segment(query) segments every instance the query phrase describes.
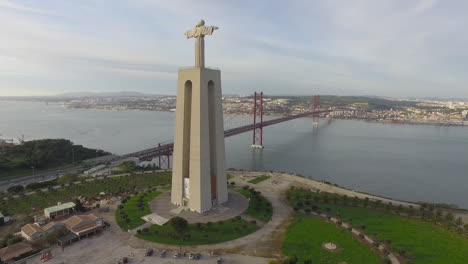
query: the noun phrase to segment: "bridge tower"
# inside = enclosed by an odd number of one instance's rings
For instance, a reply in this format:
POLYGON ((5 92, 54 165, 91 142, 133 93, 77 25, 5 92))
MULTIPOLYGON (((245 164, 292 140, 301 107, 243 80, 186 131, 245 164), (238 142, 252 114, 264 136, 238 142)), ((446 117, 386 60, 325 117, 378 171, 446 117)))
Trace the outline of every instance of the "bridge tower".
MULTIPOLYGON (((158 165, 159 169, 163 169, 164 165, 166 169, 169 170, 171 169, 170 158, 170 154, 169 152, 167 153, 159 153, 158 158, 158 165)), ((158 149, 161 149, 161 145, 159 142, 158 147, 158 149)))
MULTIPOLYGON (((318 95, 316 95, 314 96, 313 111, 319 111, 320 109, 320 96, 318 95)), ((314 113, 313 116, 313 125, 314 127, 318 127, 320 119, 320 114, 318 113, 314 113)))
POLYGON ((254 118, 253 122, 255 127, 253 130, 253 139, 252 143, 251 148, 259 149, 263 149, 263 92, 258 93, 256 91, 254 94, 254 112, 253 116, 254 118))

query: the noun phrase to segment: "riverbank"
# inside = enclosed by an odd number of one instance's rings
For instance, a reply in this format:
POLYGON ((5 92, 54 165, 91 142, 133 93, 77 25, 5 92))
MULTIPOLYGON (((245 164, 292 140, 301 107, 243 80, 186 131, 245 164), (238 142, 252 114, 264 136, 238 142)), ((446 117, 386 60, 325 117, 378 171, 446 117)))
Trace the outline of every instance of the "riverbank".
MULTIPOLYGON (((358 190, 352 190, 329 183, 308 178, 289 173, 271 172, 247 171, 229 171, 228 173, 235 177, 240 177, 244 180, 254 179, 255 178, 264 175, 270 176, 269 182, 273 185, 279 185, 277 184, 313 189, 317 191, 337 194, 341 195, 345 195, 351 198, 356 197, 360 199, 368 199, 371 201, 380 201, 387 204, 390 203, 396 206, 411 207, 418 210, 421 206, 421 203, 414 201, 404 201, 362 192, 358 190)), ((444 212, 448 212, 449 211, 453 213, 455 217, 461 217, 464 222, 468 222, 468 211, 464 209, 459 209, 443 208, 444 212)))

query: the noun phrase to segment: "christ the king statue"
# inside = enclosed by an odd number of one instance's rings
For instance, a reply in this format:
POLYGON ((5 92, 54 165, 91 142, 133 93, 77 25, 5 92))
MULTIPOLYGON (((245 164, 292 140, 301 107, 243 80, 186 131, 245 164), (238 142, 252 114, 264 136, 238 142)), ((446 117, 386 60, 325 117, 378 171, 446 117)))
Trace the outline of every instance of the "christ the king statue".
POLYGON ((204 26, 205 22, 203 19, 196 25, 196 27, 190 30, 186 31, 185 36, 188 38, 196 38, 195 49, 195 67, 200 68, 204 68, 205 66, 204 49, 204 36, 207 35, 212 35, 214 31, 218 29, 218 27, 214 26, 204 26))

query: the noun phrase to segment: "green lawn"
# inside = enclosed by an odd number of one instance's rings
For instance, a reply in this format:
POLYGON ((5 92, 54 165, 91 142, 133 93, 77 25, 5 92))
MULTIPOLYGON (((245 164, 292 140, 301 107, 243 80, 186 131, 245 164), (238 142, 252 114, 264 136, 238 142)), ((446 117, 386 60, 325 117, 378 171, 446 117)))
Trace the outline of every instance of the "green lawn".
POLYGON ((237 191, 249 199, 249 204, 248 208, 246 212, 246 215, 248 215, 264 222, 267 222, 271 220, 272 216, 272 207, 269 201, 264 197, 259 194, 255 195, 252 191, 252 190, 241 189, 237 191))
POLYGON ((145 223, 145 222, 141 217, 146 215, 151 214, 151 211, 148 203, 161 193, 157 191, 150 192, 144 192, 139 194, 132 197, 126 202, 123 205, 123 209, 117 209, 116 214, 116 220, 119 226, 125 231, 133 229, 145 223), (123 217, 122 211, 128 218, 127 222, 123 217), (141 200, 142 207, 138 207, 138 201, 141 200))
POLYGON ((213 244, 227 241, 239 238, 245 236, 258 230, 259 228, 256 224, 234 218, 232 219, 216 223, 206 224, 189 224, 189 238, 182 241, 176 236, 174 234, 172 227, 166 224, 162 226, 157 225, 153 225, 150 227, 148 232, 142 232, 136 235, 139 238, 158 243, 180 245, 196 245, 213 244))
POLYGON ((167 190, 171 190, 171 185, 165 185, 167 186, 163 186, 162 189, 167 190))
POLYGON ((417 264, 429 263, 434 264, 463 264, 468 263, 468 241, 464 235, 448 230, 443 226, 413 218, 409 218, 392 214, 386 211, 398 211, 409 213, 413 215, 421 214, 417 210, 413 210, 386 205, 370 201, 324 193, 317 194, 308 190, 294 188, 288 191, 287 196, 291 206, 297 210, 313 211, 315 210, 337 216, 347 222, 351 222, 355 227, 362 228, 364 225, 364 232, 372 236, 376 236, 379 241, 389 243, 393 251, 399 253, 403 253, 408 263, 417 264))
POLYGON ((297 257, 300 263, 306 260, 310 260, 314 263, 336 263, 359 264, 378 264, 383 262, 381 258, 378 254, 370 250, 368 246, 356 240, 347 230, 339 228, 318 218, 298 216, 294 220, 289 226, 286 232, 286 236, 283 245, 283 254, 289 257, 297 257), (338 245, 339 249, 337 252, 331 252, 322 248, 322 244, 327 242, 332 242, 338 245))
POLYGON ((254 184, 257 184, 261 182, 269 179, 270 177, 271 179, 271 176, 264 175, 257 177, 247 182, 254 184))
POLYGON ((390 246, 398 253, 402 248, 409 256, 409 263, 420 264, 426 263, 437 264, 443 264, 447 263, 454 264, 464 264, 468 263, 468 240, 458 234, 450 232, 436 225, 393 215, 387 213, 364 208, 330 205, 332 214, 339 215, 342 219, 347 220, 352 219, 353 226, 365 226, 365 232, 372 235, 377 234, 378 240, 391 240, 390 246))
POLYGON ((26 214, 28 215, 41 212, 46 207, 56 205, 58 201, 63 203, 73 201, 80 195, 88 197, 96 196, 101 192, 116 194, 120 194, 126 192, 134 192, 134 190, 141 190, 150 187, 169 184, 171 180, 171 172, 159 172, 137 175, 110 178, 69 186, 55 190, 8 200, 8 201, 0 200, 0 212, 7 213, 12 215, 17 214, 26 214))

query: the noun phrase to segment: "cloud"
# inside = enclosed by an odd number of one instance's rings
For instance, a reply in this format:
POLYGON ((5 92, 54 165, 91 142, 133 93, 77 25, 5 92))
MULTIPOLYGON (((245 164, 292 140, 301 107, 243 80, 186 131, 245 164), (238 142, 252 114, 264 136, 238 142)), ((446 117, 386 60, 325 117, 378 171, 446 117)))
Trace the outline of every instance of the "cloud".
POLYGON ((20 4, 8 0, 0 3, 0 92, 11 85, 10 76, 17 78, 16 86, 23 91, 36 89, 30 84, 40 78, 43 89, 57 90, 63 83, 87 80, 96 85, 87 89, 100 90, 118 82, 119 89, 144 91, 149 87, 157 87, 165 92, 175 92, 177 67, 193 65, 193 40, 186 40, 182 34, 202 18, 209 24, 219 26, 220 30, 206 39, 207 65, 222 68, 225 92, 235 91, 245 93, 260 89, 268 93, 309 93, 315 89, 353 94, 357 92, 380 95, 443 95, 447 93, 468 95, 464 87, 468 80, 465 72, 468 65, 468 37, 462 31, 468 24, 464 11, 468 6, 465 1, 407 0, 365 0, 349 1, 331 0, 309 1, 305 0, 291 1, 182 1, 132 0, 107 2, 88 0, 75 2, 43 0, 40 5, 34 2, 20 4), (62 79, 59 85, 55 80, 58 75, 62 79))

